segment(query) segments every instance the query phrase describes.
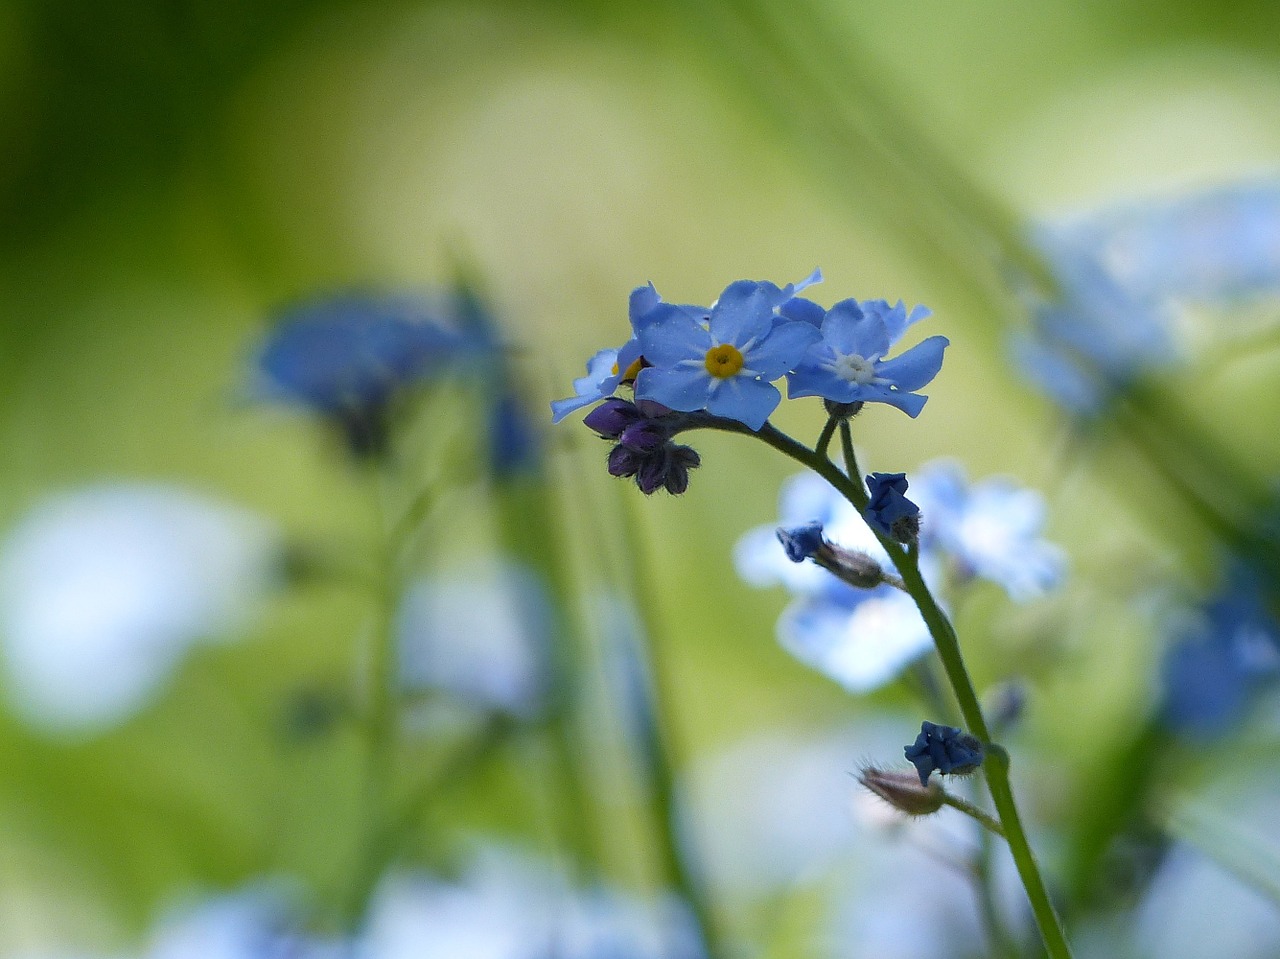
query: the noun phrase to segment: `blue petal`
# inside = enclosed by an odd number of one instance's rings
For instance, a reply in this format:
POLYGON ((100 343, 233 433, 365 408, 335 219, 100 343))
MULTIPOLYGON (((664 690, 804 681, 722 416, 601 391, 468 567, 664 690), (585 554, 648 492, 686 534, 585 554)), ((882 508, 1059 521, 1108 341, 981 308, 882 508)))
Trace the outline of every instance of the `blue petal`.
POLYGON ((862 393, 863 389, 857 384, 841 378, 829 371, 807 361, 787 376, 789 398, 797 398, 811 396, 819 396, 837 403, 848 403, 867 399, 862 393))
POLYGON ((711 377, 700 363, 697 367, 690 365, 671 368, 651 367, 640 371, 635 386, 635 400, 653 400, 675 410, 690 412, 706 408, 710 387, 711 377))
POLYGON ((710 331, 719 343, 727 343, 740 346, 753 339, 758 339, 767 335, 773 325, 774 312, 787 298, 777 286, 771 283, 742 280, 730 284, 721 295, 711 313, 710 331))
POLYGON ((833 306, 824 319, 821 331, 825 342, 843 354, 856 354, 869 359, 879 359, 889 349, 891 342, 884 323, 880 317, 863 311, 856 300, 846 299, 833 306))
POLYGON ((864 402, 879 402, 898 408, 914 419, 920 413, 926 403, 927 397, 919 394, 893 390, 886 387, 871 385, 860 387, 858 399, 864 402))
POLYGON ((558 423, 569 413, 613 394, 621 375, 615 371, 619 350, 605 349, 598 352, 589 359, 587 365, 587 374, 573 381, 576 396, 551 402, 554 423, 558 423))
POLYGON ((661 303, 654 311, 663 315, 638 332, 642 352, 645 358, 656 367, 669 368, 684 360, 693 359, 704 361, 706 353, 713 346, 710 334, 680 308, 661 303))
POLYGON ((784 295, 791 297, 810 286, 823 282, 823 275, 820 268, 816 268, 806 278, 793 284, 788 284, 783 290, 784 295))
POLYGON ((723 380, 707 402, 706 409, 713 414, 742 422, 753 430, 759 430, 781 401, 781 393, 769 383, 744 376, 737 376, 723 380))
POLYGON ((644 324, 648 316, 661 301, 660 297, 651 281, 646 285, 635 288, 631 293, 629 299, 629 316, 633 329, 637 329, 644 324))
POLYGON ((928 338, 895 358, 876 364, 876 375, 889 379, 901 390, 909 392, 920 389, 932 381, 942 366, 944 349, 949 345, 949 340, 941 335, 928 338))
POLYGON ((809 347, 821 338, 819 331, 808 323, 788 321, 777 325, 771 333, 744 355, 745 365, 766 380, 774 380, 795 367, 804 356, 809 347))
POLYGON ((811 300, 801 297, 794 297, 777 309, 780 316, 786 320, 794 320, 809 323, 816 328, 820 328, 827 312, 822 306, 811 300))
POLYGON ((886 300, 868 300, 861 303, 864 312, 878 317, 884 322, 891 343, 896 343, 912 325, 932 315, 931 310, 923 306, 916 306, 908 313, 902 300, 891 306, 886 300))

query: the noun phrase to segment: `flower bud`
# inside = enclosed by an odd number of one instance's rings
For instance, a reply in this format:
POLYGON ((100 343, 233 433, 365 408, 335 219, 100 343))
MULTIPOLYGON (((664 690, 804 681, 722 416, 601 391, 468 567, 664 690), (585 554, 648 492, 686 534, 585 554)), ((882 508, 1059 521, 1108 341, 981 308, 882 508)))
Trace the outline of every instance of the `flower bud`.
POLYGON ((613 397, 592 409, 583 419, 584 424, 605 438, 616 439, 632 424, 641 418, 641 413, 634 403, 613 397))
POLYGON ((843 581, 857 588, 872 589, 886 582, 884 571, 879 562, 864 552, 847 549, 835 544, 830 544, 826 555, 820 554, 816 558, 819 563, 843 581))
POLYGON ((628 477, 635 476, 645 461, 645 457, 641 454, 624 446, 618 445, 609 452, 607 469, 611 475, 619 477, 628 477))
POLYGON ((921 786, 927 785, 930 774, 936 769, 940 775, 966 775, 975 771, 984 759, 984 747, 979 739, 955 727, 944 726, 925 721, 915 742, 904 749, 905 757, 915 765, 921 786))
POLYGON ((627 426, 618 438, 621 444, 635 451, 648 454, 660 450, 667 442, 669 438, 667 429, 655 421, 646 419, 639 419, 627 426))
POLYGON ((910 816, 923 816, 937 812, 944 804, 942 787, 935 781, 922 786, 915 775, 908 773, 887 771, 869 765, 861 770, 858 777, 861 784, 874 794, 896 809, 910 816))

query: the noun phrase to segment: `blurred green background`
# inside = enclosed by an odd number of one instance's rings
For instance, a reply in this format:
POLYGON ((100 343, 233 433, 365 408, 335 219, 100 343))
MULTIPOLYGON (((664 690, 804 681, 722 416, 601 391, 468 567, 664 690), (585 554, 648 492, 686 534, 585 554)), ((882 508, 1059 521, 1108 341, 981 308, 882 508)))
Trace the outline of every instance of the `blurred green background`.
MULTIPOLYGON (((512 343, 535 410, 563 394, 591 351, 621 339, 628 290, 650 279, 673 301, 707 302, 736 277, 794 280, 822 266, 821 302, 857 295, 928 304, 953 347, 918 422, 881 408, 856 421, 868 468, 906 471, 935 456, 959 456, 974 476, 1009 472, 1050 498, 1050 536, 1071 553, 1071 584, 1057 597, 1016 610, 993 589, 976 591, 955 612, 980 687, 1013 675, 1034 676, 1026 718, 1013 743, 1033 816, 1052 824, 1072 817, 1151 705, 1157 647, 1134 597, 1157 580, 1207 589, 1210 538, 1122 447, 1074 442, 1056 409, 1016 378, 1004 353, 1004 332, 1026 321, 1007 278, 1010 263, 1036 269, 1019 240, 1028 221, 1131 197, 1168 194, 1274 171, 1280 158, 1280 6, 1270 2, 654 3, 117 2, 9 1, 0 8, 0 525, 11 526, 45 494, 104 479, 173 481, 253 507, 302 540, 362 546, 370 519, 360 477, 311 424, 245 402, 243 386, 254 345, 282 306, 320 291, 434 288, 450 283, 459 250, 476 269, 512 343)), ((324 889, 347 869, 358 816, 358 744, 346 733, 298 746, 280 731, 291 696, 349 685, 366 602, 352 591, 311 584, 274 600, 243 643, 198 649, 152 708, 111 734, 64 742, 0 716, 0 952, 129 947, 175 889, 230 886, 262 873, 291 873, 324 889)), ((689 762, 765 730, 818 731, 909 702, 899 690, 857 700, 790 658, 772 639, 782 593, 750 590, 734 576, 729 554, 741 532, 772 519, 788 464, 737 436, 698 439, 704 464, 686 496, 643 501, 606 484, 595 447, 568 423, 548 437, 562 490, 583 474, 603 516, 562 505, 581 583, 620 534, 615 510, 634 510, 654 566, 676 738, 689 762)), ((1176 383, 1175 400, 1263 478, 1279 468, 1277 351, 1176 383)), ((522 834, 536 757, 515 750, 437 816, 441 822, 522 834)), ((433 533, 444 559, 485 552, 484 504, 469 496, 433 533)), ((786 404, 774 421, 810 442, 823 422, 817 402, 786 404)), ((641 881, 645 857, 623 840, 608 870, 625 881, 641 881)), ((1249 744, 1253 760, 1274 761, 1272 741, 1249 744)))

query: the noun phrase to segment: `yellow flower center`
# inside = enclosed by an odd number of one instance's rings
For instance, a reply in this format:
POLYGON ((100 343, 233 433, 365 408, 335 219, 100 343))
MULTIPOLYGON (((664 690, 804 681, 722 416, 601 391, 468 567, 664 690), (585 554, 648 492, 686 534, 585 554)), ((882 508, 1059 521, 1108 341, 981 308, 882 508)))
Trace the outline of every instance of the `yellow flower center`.
POLYGON ((742 354, 737 348, 729 344, 722 344, 709 349, 705 356, 705 366, 709 374, 714 378, 725 379, 735 376, 743 367, 744 361, 742 354))
MULTIPOLYGON (((644 365, 644 360, 642 355, 631 363, 621 378, 622 382, 626 383, 634 381, 644 365)), ((619 365, 615 362, 612 367, 612 374, 617 375, 619 371, 619 365)))

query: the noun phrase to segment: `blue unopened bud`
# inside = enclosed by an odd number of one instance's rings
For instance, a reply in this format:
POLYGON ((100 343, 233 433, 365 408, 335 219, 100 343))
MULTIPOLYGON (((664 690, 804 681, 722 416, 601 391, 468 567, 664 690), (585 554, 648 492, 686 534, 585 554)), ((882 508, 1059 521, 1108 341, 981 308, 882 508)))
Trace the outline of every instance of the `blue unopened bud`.
POLYGON ((802 526, 789 528, 779 527, 776 532, 777 536, 790 560, 795 563, 800 563, 818 553, 825 546, 822 523, 813 522, 802 526))
POLYGON ((937 725, 925 720, 921 726, 921 731, 914 743, 904 748, 905 757, 915 765, 921 785, 927 785, 930 774, 935 770, 942 775, 952 774, 963 775, 973 772, 983 762, 984 750, 982 743, 976 738, 955 727, 937 725))
POLYGON ((667 442, 669 438, 668 430, 654 420, 641 419, 632 423, 624 429, 618 438, 621 444, 638 452, 650 453, 660 450, 667 442))
POLYGON ((621 445, 615 447, 609 452, 607 469, 610 474, 617 477, 634 477, 645 463, 645 458, 642 454, 621 445))
POLYGON ((870 499, 863 514, 868 524, 879 533, 904 543, 911 543, 917 539, 919 530, 919 507, 904 496, 909 485, 904 473, 873 473, 866 478, 870 499))

